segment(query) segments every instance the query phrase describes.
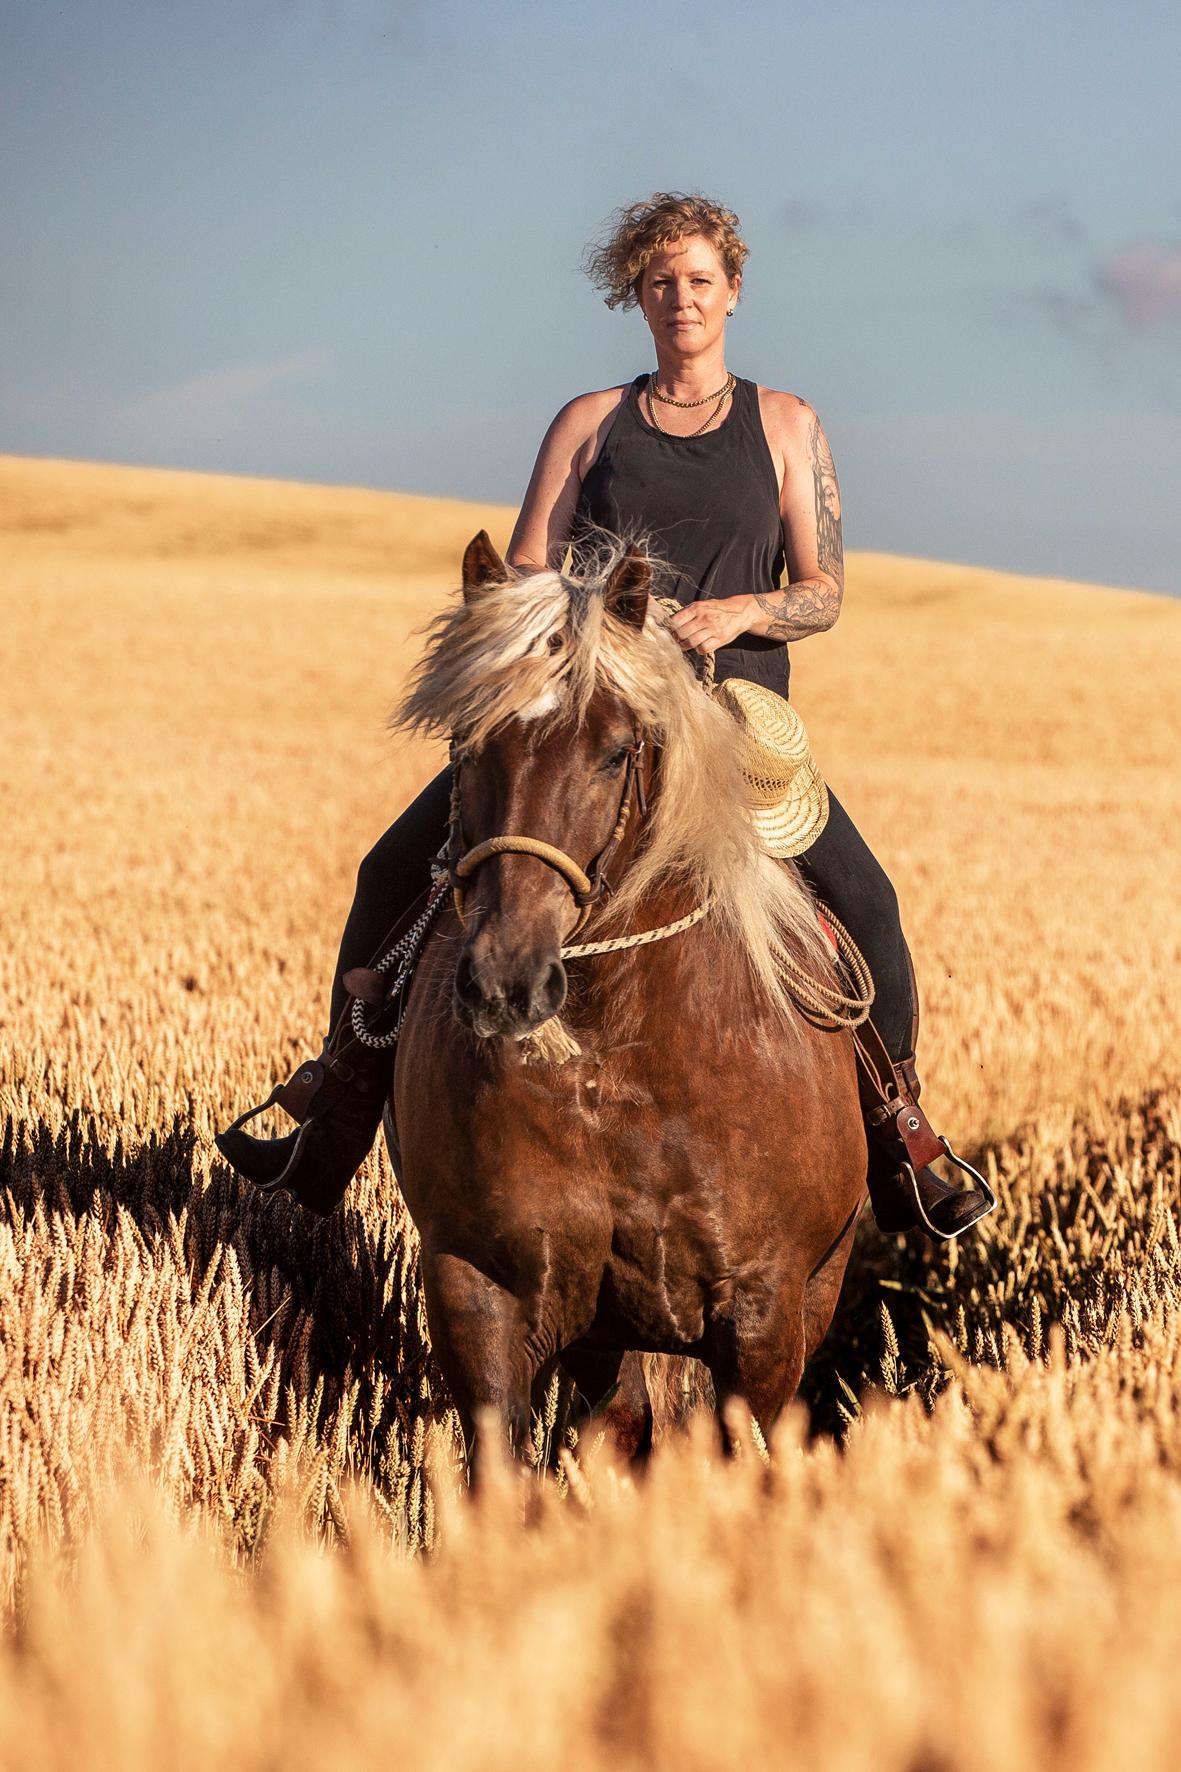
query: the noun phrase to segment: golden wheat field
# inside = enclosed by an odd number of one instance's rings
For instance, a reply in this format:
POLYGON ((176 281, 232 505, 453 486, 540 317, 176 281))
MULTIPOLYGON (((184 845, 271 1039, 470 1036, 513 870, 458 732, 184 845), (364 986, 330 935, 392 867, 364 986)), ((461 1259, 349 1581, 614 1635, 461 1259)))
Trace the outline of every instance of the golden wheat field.
MULTIPOLYGON (((738 1768, 757 1763, 933 1772, 963 1768, 1172 1766, 1181 1717, 1181 1097, 1177 1002, 1181 957, 1181 601, 924 562, 854 554, 838 628, 794 648, 793 689, 825 771, 896 881, 923 988, 924 1105, 997 1178, 1001 1208, 961 1249, 862 1234, 837 1325, 771 1444, 739 1422, 740 1456, 724 1463, 702 1415, 667 1425, 645 1478, 618 1469, 597 1441, 564 1445, 556 1477, 502 1468, 474 1503, 462 1494, 453 1421, 425 1339, 411 1231, 379 1148, 328 1222, 246 1194, 211 1148, 210 1133, 320 1041, 336 944, 359 859, 438 760, 384 732, 421 624, 454 586, 462 544, 483 524, 503 546, 513 513, 391 494, 0 457, 3 616, 0 1104, 0 1765, 44 1769, 373 1766, 738 1768)), ((563 1430, 553 1408, 537 1424, 538 1449, 563 1430)))

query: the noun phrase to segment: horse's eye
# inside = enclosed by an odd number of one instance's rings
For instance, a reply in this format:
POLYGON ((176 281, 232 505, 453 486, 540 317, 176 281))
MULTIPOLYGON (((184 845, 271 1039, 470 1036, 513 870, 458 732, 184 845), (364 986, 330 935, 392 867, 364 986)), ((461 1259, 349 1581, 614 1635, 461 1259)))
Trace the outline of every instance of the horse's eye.
POLYGON ((552 655, 558 652, 562 649, 563 643, 563 636, 558 632, 553 632, 548 636, 547 643, 548 650, 552 655))
POLYGON ((600 767, 605 772, 615 772, 622 768, 628 758, 631 748, 629 744, 618 748, 606 757, 600 767))

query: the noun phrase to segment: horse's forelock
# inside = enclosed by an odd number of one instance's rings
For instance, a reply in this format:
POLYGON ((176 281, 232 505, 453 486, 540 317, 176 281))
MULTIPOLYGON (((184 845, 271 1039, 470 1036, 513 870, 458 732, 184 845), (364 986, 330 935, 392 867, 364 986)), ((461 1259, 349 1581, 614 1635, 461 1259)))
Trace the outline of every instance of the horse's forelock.
POLYGON ((604 610, 604 593, 611 576, 609 560, 590 578, 572 578, 553 571, 513 577, 500 584, 483 587, 479 597, 467 602, 458 597, 428 625, 426 650, 390 723, 395 727, 445 735, 462 730, 478 744, 515 718, 536 718, 536 709, 555 719, 582 720, 599 685, 637 699, 636 716, 652 715, 662 698, 641 692, 644 674, 628 656, 639 636, 604 610))

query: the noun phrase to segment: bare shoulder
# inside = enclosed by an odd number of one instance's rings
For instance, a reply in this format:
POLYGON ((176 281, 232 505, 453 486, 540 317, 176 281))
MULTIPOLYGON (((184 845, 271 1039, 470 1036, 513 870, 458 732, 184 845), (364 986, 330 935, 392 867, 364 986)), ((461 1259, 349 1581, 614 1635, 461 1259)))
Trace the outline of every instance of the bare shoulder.
POLYGON ((510 564, 540 569, 545 565, 560 566, 568 542, 582 482, 611 425, 615 413, 628 390, 626 385, 582 394, 567 402, 552 420, 543 439, 510 543, 508 557, 510 564))
POLYGON ((570 412, 578 411, 587 415, 601 417, 603 413, 616 407, 629 390, 632 383, 629 382, 577 395, 563 410, 570 412))
POLYGON ((583 477, 598 453, 608 429, 629 390, 630 384, 624 384, 578 395, 560 410, 552 424, 550 434, 553 439, 559 440, 563 455, 575 460, 579 480, 583 477))
POLYGON ((589 434, 596 430, 604 417, 615 412, 628 390, 628 384, 577 395, 562 407, 554 419, 552 429, 559 429, 568 434, 589 434))
POLYGON ((777 446, 785 454, 807 446, 814 428, 820 422, 814 408, 802 396, 756 384, 764 429, 774 452, 777 446))

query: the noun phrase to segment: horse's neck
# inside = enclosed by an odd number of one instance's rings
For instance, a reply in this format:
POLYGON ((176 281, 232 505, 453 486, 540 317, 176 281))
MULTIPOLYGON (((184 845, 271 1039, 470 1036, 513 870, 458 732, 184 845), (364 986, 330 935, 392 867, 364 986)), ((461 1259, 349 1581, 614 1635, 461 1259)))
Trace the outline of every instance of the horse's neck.
MULTIPOLYGON (((749 971, 732 945, 721 940, 710 912, 698 924, 662 939, 625 946, 610 954, 568 963, 579 970, 572 979, 571 1023, 604 1037, 612 1046, 638 1037, 643 1028, 659 1027, 661 1043, 673 1047, 692 1046, 705 1024, 732 1013, 744 1014, 751 987, 749 971)), ((662 886, 646 897, 629 917, 626 930, 610 932, 627 937, 665 928, 698 909, 699 901, 687 885, 662 886)), ((599 939, 592 924, 581 938, 590 942, 599 939)))

